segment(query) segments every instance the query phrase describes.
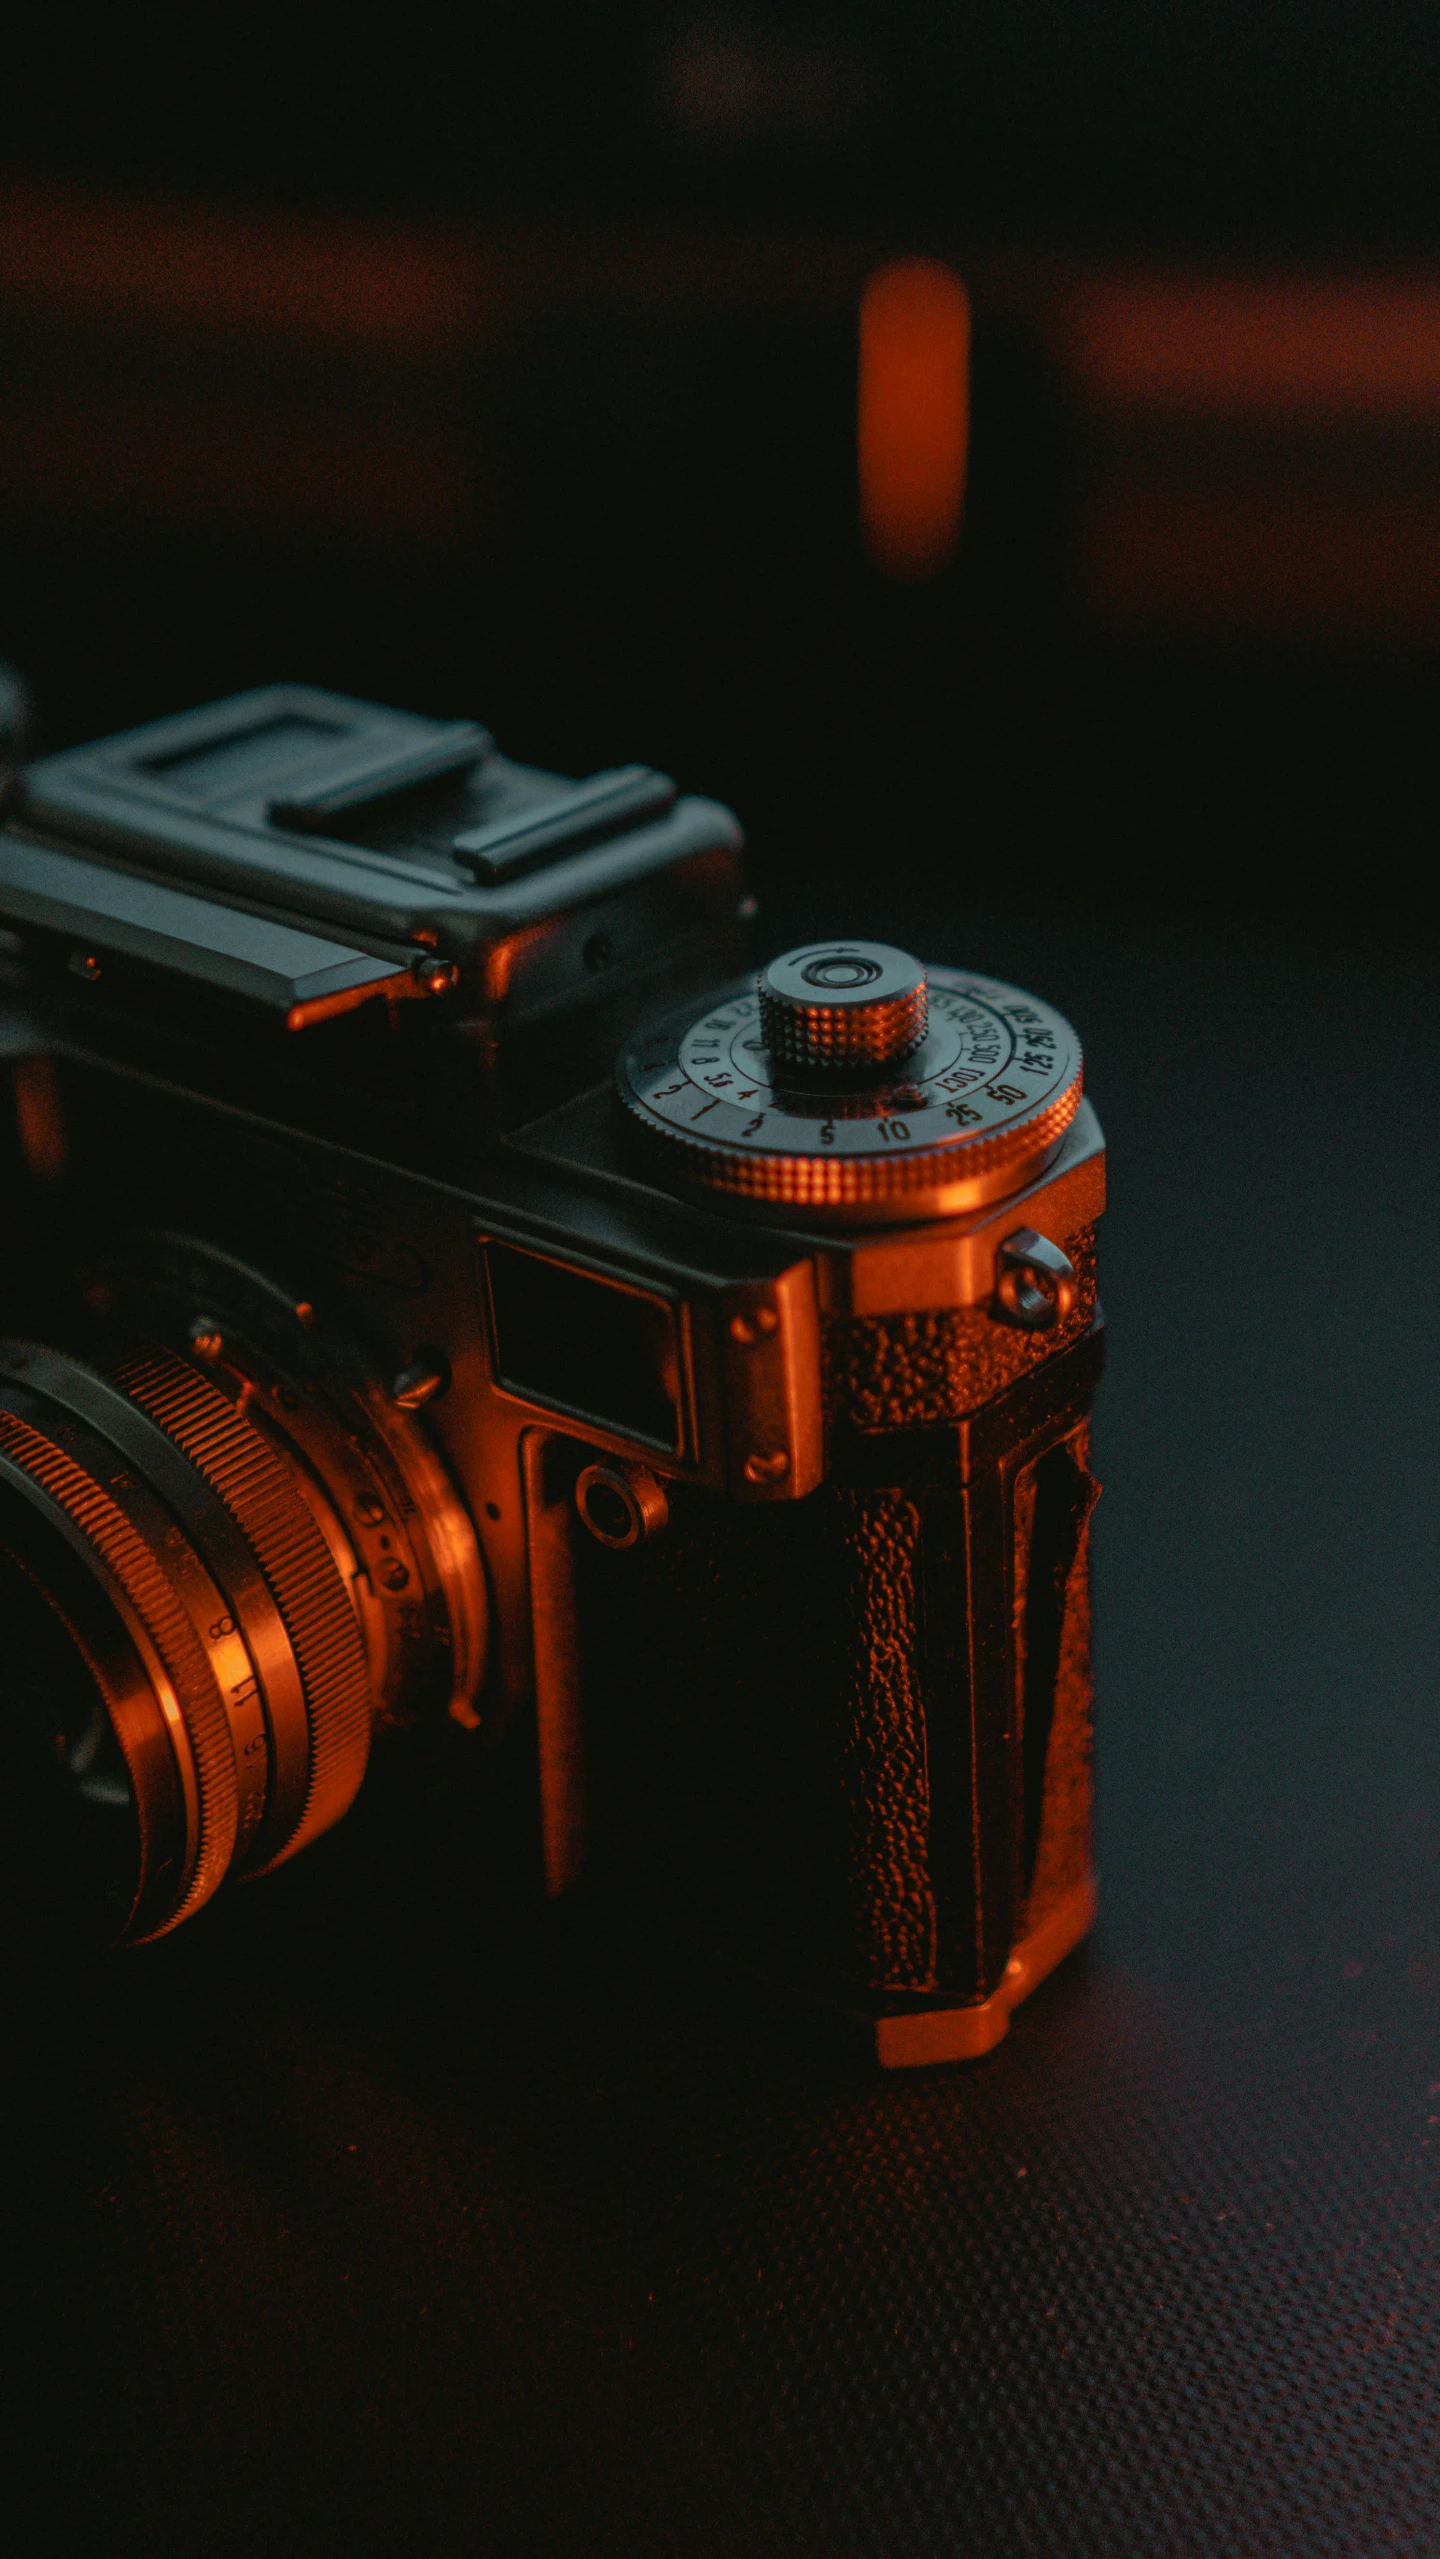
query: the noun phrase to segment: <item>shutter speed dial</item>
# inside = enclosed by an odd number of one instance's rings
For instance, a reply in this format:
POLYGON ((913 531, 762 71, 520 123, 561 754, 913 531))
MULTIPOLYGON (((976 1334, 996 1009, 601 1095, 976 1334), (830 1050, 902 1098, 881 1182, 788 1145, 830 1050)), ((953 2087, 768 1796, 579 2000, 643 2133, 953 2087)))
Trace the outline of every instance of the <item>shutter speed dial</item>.
POLYGON ((653 1151, 675 1176, 741 1200, 848 1223, 895 1223, 958 1213, 1020 1189, 1052 1160, 1079 1105, 1082 1083, 1080 1043, 1062 1016, 1019 989, 963 972, 924 967, 887 945, 836 941, 803 946, 721 992, 701 1016, 674 1014, 633 1039, 616 1067, 621 1096, 653 1151))

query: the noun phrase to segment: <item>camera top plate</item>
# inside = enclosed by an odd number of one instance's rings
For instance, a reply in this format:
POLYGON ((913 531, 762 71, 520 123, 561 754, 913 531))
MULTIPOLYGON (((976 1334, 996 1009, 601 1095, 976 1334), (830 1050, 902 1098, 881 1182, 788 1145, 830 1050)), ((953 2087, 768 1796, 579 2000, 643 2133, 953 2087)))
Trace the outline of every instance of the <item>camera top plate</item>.
POLYGON ((477 723, 423 718, 304 685, 272 685, 39 760, 28 769, 18 826, 121 867, 168 879, 217 899, 330 927, 340 925, 363 946, 406 944, 463 956, 562 911, 585 905, 699 856, 737 853, 741 833, 730 811, 709 800, 679 796, 666 776, 632 765, 578 783, 510 761, 477 723))
POLYGON ((845 1072, 779 1063, 766 1041, 762 1012, 777 963, 760 980, 734 981, 702 1015, 674 1013, 630 1041, 616 1067, 620 1095, 647 1143, 674 1177, 735 1198, 850 1223, 895 1223, 956 1214, 1012 1192, 1034 1178, 1055 1155, 1081 1101, 1082 1063, 1079 1041, 1064 1017, 1017 987, 948 969, 928 970, 928 1017, 922 1038, 905 1056, 845 1072))

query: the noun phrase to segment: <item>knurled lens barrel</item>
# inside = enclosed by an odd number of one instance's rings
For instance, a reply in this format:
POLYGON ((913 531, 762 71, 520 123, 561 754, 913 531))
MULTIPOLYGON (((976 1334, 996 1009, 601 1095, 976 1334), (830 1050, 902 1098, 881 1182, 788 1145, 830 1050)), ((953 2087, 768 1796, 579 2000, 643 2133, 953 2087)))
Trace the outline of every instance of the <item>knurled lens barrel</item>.
POLYGON ((12 1767, 24 1765, 52 1807, 65 1798, 71 1839, 120 1935, 157 1935, 200 1907, 230 1871, 260 1872, 305 1844, 346 1811, 363 1777, 384 1667, 358 1596, 365 1581, 344 1510, 393 1521, 380 1535, 387 1555, 417 1590, 424 1575, 382 1477, 357 1473, 356 1437, 334 1428, 334 1480, 314 1462, 315 1428, 304 1458, 263 1410, 176 1349, 153 1340, 101 1371, 39 1343, 0 1344, 0 1638, 10 1663, 3 1702, 12 1767))

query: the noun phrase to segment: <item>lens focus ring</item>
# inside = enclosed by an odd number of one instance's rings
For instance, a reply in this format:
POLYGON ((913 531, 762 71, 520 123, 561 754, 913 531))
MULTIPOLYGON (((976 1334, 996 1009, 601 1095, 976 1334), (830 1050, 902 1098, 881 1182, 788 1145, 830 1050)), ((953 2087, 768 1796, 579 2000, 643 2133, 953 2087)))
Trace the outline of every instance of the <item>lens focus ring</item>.
MULTIPOLYGON (((314 1503, 259 1430, 203 1376, 164 1348, 152 1348, 104 1376, 47 1347, 12 1343, 0 1351, 0 1451, 9 1488, 7 1510, 25 1490, 104 1586, 112 1575, 161 1666, 150 1682, 194 1817, 182 1852, 172 1846, 160 1861, 170 1882, 157 1907, 147 1902, 147 1813, 142 1772, 127 1748, 141 1841, 140 1878, 130 1934, 156 1935, 196 1909, 235 1865, 257 1872, 304 1844, 347 1810, 365 1771, 373 1700, 365 1643, 342 1566, 343 1531, 322 1535, 323 1487, 313 1485, 314 1503)), ((0 1542, 23 1547, 0 1514, 0 1542)))
POLYGON ((169 1434, 218 1492, 253 1550, 278 1605, 299 1668, 308 1726, 308 1774, 295 1823, 282 1788, 257 1853, 258 1865, 295 1852, 338 1819, 352 1801, 366 1765, 371 1724, 371 1688, 363 1637, 334 1557, 289 1471, 249 1422, 203 1376, 163 1350, 125 1363, 115 1371, 116 1383, 169 1434))

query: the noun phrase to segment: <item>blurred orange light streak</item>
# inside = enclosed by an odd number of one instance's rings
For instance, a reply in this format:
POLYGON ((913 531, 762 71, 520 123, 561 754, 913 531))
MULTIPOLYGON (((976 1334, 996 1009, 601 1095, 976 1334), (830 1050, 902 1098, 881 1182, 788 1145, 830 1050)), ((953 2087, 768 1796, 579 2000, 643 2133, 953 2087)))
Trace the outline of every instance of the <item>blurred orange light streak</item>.
POLYGON ((861 525, 866 546, 875 565, 892 577, 918 580, 935 574, 954 554, 962 516, 968 446, 970 313, 968 293, 961 279, 937 260, 917 259, 885 266, 871 275, 862 295, 859 337, 858 460, 861 525))
POLYGON ((466 345, 485 307, 483 263, 457 241, 336 218, 311 219, 128 201, 17 183, 0 191, 0 290, 7 299, 106 318, 251 334, 414 358, 466 345))
POLYGON ((1099 275, 1085 281, 1076 294, 1067 332, 1072 375, 1088 404, 1109 410, 1291 416, 1314 420, 1432 420, 1440 409, 1440 283, 1423 274, 1332 276, 1298 270, 1277 275, 1099 275))

